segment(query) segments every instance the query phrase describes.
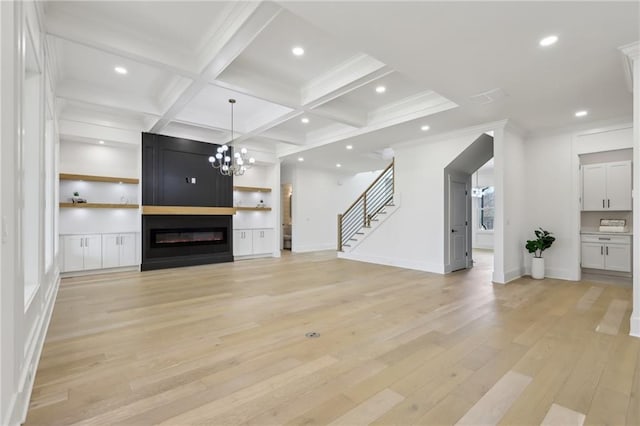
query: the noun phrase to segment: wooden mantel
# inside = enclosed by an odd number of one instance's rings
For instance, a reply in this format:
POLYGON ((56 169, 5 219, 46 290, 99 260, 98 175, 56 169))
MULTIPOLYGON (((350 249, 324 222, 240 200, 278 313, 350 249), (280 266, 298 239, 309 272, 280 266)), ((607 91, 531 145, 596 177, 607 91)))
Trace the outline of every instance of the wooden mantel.
POLYGON ((146 205, 142 207, 142 214, 145 215, 234 215, 237 210, 233 207, 203 207, 181 206, 152 206, 146 205))

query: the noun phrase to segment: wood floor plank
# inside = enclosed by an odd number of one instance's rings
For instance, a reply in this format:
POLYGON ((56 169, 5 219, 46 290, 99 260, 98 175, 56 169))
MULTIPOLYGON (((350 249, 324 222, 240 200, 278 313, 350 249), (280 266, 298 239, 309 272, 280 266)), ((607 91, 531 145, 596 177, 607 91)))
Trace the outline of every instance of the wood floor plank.
POLYGON ((556 404, 552 404, 541 424, 541 426, 583 426, 586 417, 585 414, 574 411, 556 404))
POLYGON ((614 335, 618 334, 623 319, 629 303, 627 300, 621 300, 617 299, 612 301, 605 315, 600 323, 596 328, 597 332, 614 335))
POLYGON ((529 384, 532 380, 531 377, 525 376, 517 372, 509 371, 455 424, 460 426, 467 425, 496 425, 502 418, 507 411, 529 384))
POLYGON ((351 410, 330 423, 331 426, 354 425, 365 425, 371 423, 405 399, 403 396, 389 389, 385 389, 360 404, 351 410))
POLYGON ((576 306, 576 309, 583 311, 589 310, 600 296, 604 289, 601 287, 591 286, 587 292, 581 297, 576 306))

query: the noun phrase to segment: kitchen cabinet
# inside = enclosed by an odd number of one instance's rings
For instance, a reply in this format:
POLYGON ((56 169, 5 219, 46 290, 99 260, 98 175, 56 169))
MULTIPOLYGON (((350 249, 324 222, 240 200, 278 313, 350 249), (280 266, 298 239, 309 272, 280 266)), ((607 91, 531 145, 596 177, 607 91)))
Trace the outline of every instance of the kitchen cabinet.
POLYGON ((631 242, 631 236, 626 235, 591 234, 587 235, 582 235, 581 242, 581 267, 586 268, 597 269, 620 272, 631 272, 632 249, 631 242))
POLYGON ((102 239, 101 235, 97 234, 95 235, 70 235, 61 237, 62 252, 63 256, 62 267, 62 272, 66 272, 86 270, 99 269, 102 267, 102 249, 101 245, 102 239))
POLYGON ((618 162, 582 165, 582 211, 628 211, 632 210, 632 199, 631 195, 632 187, 632 165, 631 161, 622 161, 618 162))

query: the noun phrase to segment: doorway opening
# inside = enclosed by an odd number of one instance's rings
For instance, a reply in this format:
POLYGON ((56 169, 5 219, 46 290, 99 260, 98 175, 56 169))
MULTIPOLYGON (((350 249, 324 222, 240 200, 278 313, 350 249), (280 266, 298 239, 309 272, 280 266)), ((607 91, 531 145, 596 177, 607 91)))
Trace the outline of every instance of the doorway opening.
POLYGON ((281 199, 282 231, 281 233, 282 237, 281 246, 283 250, 292 250, 292 198, 293 194, 292 183, 281 184, 281 193, 282 201, 281 199))
POLYGON ((460 154, 444 169, 445 195, 445 230, 444 247, 445 259, 444 272, 448 273, 473 267, 474 263, 478 266, 493 268, 493 228, 495 212, 493 177, 493 135, 484 132, 460 154))

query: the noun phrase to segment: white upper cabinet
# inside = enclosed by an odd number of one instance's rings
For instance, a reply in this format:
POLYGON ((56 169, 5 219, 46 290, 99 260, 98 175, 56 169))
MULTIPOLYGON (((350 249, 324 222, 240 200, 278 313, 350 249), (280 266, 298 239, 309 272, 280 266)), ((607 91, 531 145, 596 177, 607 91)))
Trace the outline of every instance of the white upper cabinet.
POLYGON ((583 180, 582 191, 582 210, 587 211, 599 211, 606 210, 629 211, 632 209, 631 187, 632 179, 632 166, 631 161, 623 161, 607 163, 586 165, 582 166, 582 176, 583 180))

